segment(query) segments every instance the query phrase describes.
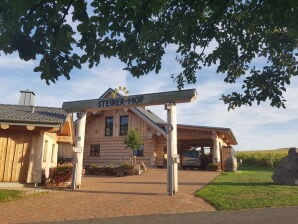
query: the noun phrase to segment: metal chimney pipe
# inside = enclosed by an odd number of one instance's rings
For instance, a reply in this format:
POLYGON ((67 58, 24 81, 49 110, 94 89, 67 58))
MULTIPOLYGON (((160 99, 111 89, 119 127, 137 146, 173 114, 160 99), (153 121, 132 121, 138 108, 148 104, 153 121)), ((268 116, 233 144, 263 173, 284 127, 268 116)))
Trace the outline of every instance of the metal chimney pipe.
POLYGON ((21 93, 19 101, 19 105, 28 106, 34 106, 34 99, 35 93, 32 91, 27 89, 27 90, 20 91, 21 93))

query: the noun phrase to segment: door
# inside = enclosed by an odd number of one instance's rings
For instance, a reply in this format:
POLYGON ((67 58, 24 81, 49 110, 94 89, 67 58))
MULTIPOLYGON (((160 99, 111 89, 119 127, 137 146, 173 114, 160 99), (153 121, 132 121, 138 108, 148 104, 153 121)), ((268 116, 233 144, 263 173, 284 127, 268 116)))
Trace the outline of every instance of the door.
POLYGON ((0 132, 0 182, 26 182, 28 170, 30 151, 32 137, 25 132, 10 132, 6 131, 6 133, 0 132))

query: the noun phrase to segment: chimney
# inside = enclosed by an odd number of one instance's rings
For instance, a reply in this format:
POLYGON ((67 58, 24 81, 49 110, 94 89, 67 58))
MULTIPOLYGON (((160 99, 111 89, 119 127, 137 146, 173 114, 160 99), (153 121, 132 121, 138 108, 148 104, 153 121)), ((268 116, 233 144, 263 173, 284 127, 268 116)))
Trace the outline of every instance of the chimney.
POLYGON ((19 105, 28 106, 34 106, 34 99, 35 93, 33 91, 26 89, 28 90, 20 91, 21 93, 19 101, 19 105))

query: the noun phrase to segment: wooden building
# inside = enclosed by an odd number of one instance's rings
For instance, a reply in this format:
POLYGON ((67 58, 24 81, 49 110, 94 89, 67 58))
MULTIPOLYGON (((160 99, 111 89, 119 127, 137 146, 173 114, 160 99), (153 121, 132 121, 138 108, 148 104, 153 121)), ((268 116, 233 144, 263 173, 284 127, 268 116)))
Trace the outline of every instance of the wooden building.
MULTIPOLYGON (((167 123, 152 112, 143 107, 135 107, 127 109, 104 110, 96 112, 88 112, 87 117, 86 124, 85 143, 83 161, 83 165, 120 165, 121 163, 128 162, 131 153, 130 149, 127 149, 124 143, 124 137, 129 129, 134 128, 138 130, 142 137, 142 147, 136 151, 134 153, 138 161, 143 162, 148 165, 152 165, 160 167, 164 166, 164 155, 166 151, 167 123)), ((236 145, 237 141, 231 129, 227 128, 208 127, 178 124, 177 128, 178 132, 177 136, 178 140, 178 154, 180 154, 185 150, 192 148, 208 149, 213 163, 218 164, 220 168, 224 169, 224 161, 231 153, 232 145, 236 145)), ((114 91, 110 88, 99 98, 109 98, 114 91)))
POLYGON ((60 108, 40 107, 34 105, 34 93, 30 91, 21 91, 21 95, 19 105, 14 105, 0 104, 0 182, 16 182, 37 183, 41 182, 42 175, 49 176, 49 168, 57 166, 58 151, 64 149, 71 149, 73 142, 73 118, 60 108))

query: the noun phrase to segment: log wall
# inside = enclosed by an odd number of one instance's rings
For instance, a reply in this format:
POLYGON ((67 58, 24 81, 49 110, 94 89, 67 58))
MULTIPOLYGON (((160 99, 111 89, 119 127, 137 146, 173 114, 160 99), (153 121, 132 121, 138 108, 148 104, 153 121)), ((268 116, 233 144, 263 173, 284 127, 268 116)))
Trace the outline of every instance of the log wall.
POLYGON ((128 162, 131 154, 131 150, 125 148, 124 137, 119 135, 120 129, 120 116, 128 116, 128 129, 134 128, 138 130, 142 137, 142 142, 144 145, 144 152, 143 156, 136 157, 138 162, 143 162, 147 165, 152 165, 154 153, 158 151, 160 146, 158 145, 157 136, 155 135, 156 131, 151 127, 140 117, 130 111, 122 110, 110 110, 101 112, 100 114, 92 114, 87 117, 86 131, 84 153, 84 165, 92 164, 109 165, 118 165, 125 162, 128 162), (105 136, 105 117, 114 117, 113 136, 105 136), (90 156, 90 146, 93 144, 100 144, 100 156, 90 156))
POLYGON ((57 161, 58 145, 56 141, 56 134, 50 133, 43 133, 32 131, 16 130, 0 130, 0 182, 16 182, 39 183, 41 180, 42 173, 48 177, 49 172, 49 168, 57 166, 57 161), (45 146, 47 141, 47 147, 45 146))
POLYGON ((43 173, 47 179, 49 176, 49 169, 57 166, 57 159, 58 149, 58 145, 56 141, 56 134, 54 133, 45 133, 42 147, 42 169, 43 173))
POLYGON ((8 131, 0 131, 0 182, 26 182, 29 163, 29 159, 32 136, 24 132, 20 132, 16 131, 12 132, 8 131))

